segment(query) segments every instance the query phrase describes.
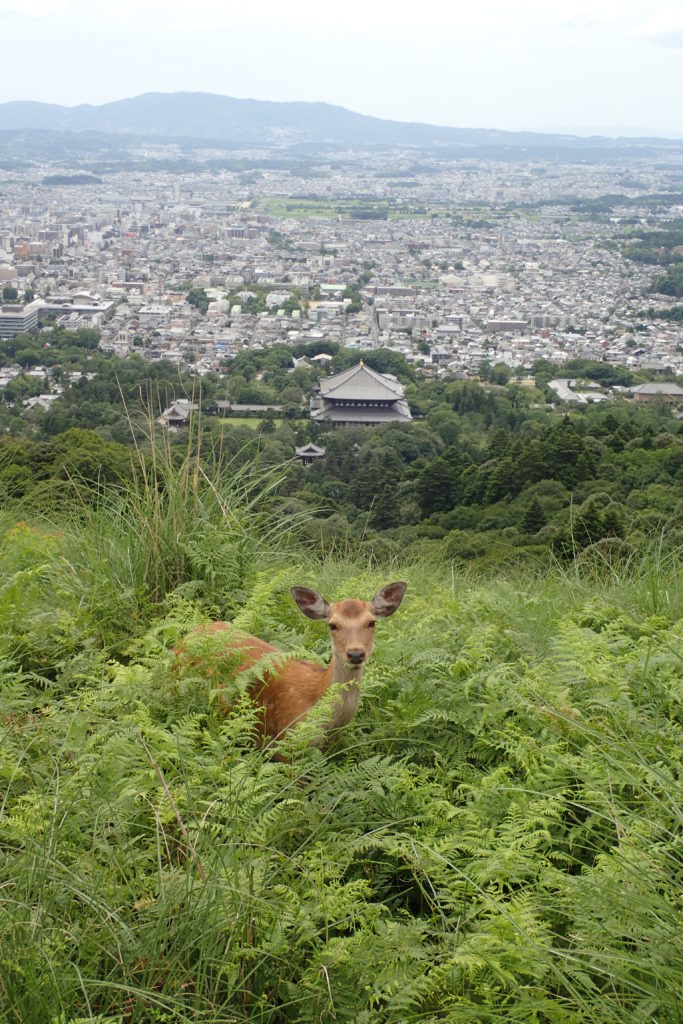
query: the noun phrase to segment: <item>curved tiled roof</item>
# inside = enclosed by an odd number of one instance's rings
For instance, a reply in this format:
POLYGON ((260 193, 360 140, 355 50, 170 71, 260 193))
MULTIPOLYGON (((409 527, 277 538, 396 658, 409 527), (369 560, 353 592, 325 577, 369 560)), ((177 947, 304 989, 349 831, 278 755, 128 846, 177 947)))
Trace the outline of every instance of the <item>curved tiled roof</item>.
POLYGON ((404 393, 403 386, 394 377, 378 373, 362 362, 347 370, 320 381, 320 394, 326 400, 375 401, 392 402, 402 399, 404 393))
POLYGON ((631 389, 632 394, 665 395, 683 397, 683 391, 677 383, 665 382, 647 382, 631 389))
POLYGON ((390 408, 374 407, 357 408, 347 407, 336 407, 331 403, 324 408, 311 411, 311 418, 315 421, 337 423, 358 424, 358 425, 387 423, 401 421, 410 422, 412 418, 409 408, 404 401, 399 401, 390 408))

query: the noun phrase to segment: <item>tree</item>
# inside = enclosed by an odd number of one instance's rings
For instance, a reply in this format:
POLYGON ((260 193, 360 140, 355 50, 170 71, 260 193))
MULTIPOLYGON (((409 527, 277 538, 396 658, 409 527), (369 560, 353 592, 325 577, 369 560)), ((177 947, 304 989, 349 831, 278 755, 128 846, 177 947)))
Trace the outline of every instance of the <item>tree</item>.
POLYGON ((506 364, 498 363, 490 370, 489 378, 491 383, 503 386, 507 384, 511 376, 511 370, 506 364))
POLYGON ((8 302, 12 302, 18 300, 18 290, 10 285, 5 285, 2 291, 2 295, 3 301, 8 302))
POLYGON ((511 457, 505 456, 497 460, 489 477, 485 495, 486 503, 492 503, 514 496, 518 489, 516 467, 511 457))
POLYGON ((43 381, 34 377, 29 377, 22 374, 16 377, 7 384, 2 393, 4 400, 8 402, 21 402, 30 397, 38 395, 43 391, 44 385, 43 381))
POLYGON ((300 406, 303 401, 303 395, 301 389, 293 385, 289 384, 282 389, 279 394, 279 400, 284 404, 290 404, 296 406, 300 406))
POLYGON ((123 479, 130 479, 132 475, 132 452, 129 446, 125 446, 102 438, 94 431, 87 429, 71 428, 54 439, 55 456, 52 469, 52 475, 59 478, 74 480, 80 479, 88 483, 119 482, 123 479))
POLYGON ((683 262, 675 264, 668 269, 665 275, 654 277, 650 291, 676 297, 683 297, 683 262))
POLYGON ((372 507, 369 522, 372 527, 379 530, 389 529, 398 525, 400 521, 400 508, 397 501, 397 488, 400 481, 399 473, 395 469, 391 469, 386 475, 378 488, 372 507))
POLYGON ((547 521, 545 513, 537 497, 535 495, 528 504, 523 517, 521 525, 524 533, 531 535, 536 533, 545 526, 547 521))
POLYGON ((611 501, 607 494, 601 492, 593 495, 580 506, 574 519, 572 532, 574 541, 579 547, 585 547, 598 541, 604 536, 603 521, 603 510, 611 501))
POLYGON ((489 360, 484 358, 480 363, 478 369, 478 374, 479 378, 483 381, 489 381, 491 377, 492 368, 489 360))
POLYGON ((202 288, 192 288, 188 293, 186 297, 187 302, 197 308, 202 315, 206 314, 210 301, 204 289, 202 288))
POLYGON ((438 456, 423 466, 417 481, 417 498, 425 516, 429 516, 435 512, 448 511, 454 506, 460 476, 459 467, 452 462, 447 456, 438 456))
POLYGON ((460 435, 460 421, 456 414, 444 405, 439 405, 428 412, 426 420, 430 428, 437 434, 438 434, 446 445, 452 445, 456 443, 460 435))
POLYGON ((546 386, 548 382, 558 375, 559 367, 550 361, 545 359, 536 359, 532 365, 531 372, 535 379, 536 386, 540 391, 546 386))
POLYGON ((396 478, 396 482, 400 479, 402 467, 399 457, 390 447, 374 445, 365 447, 359 455, 352 483, 355 501, 359 508, 368 509, 372 506, 387 481, 396 478))
POLYGON ((486 459, 493 459, 502 458, 508 453, 510 445, 510 434, 501 428, 497 428, 491 435, 486 451, 486 459))
POLYGON ((275 417, 275 412, 271 409, 266 409, 260 424, 260 432, 266 434, 273 434, 276 428, 275 417))
POLYGON ((602 517, 602 531, 603 537, 614 537, 623 538, 625 534, 625 528, 622 511, 622 507, 617 502, 612 502, 604 511, 602 517))
POLYGON ((235 403, 240 403, 247 383, 244 374, 238 373, 230 377, 228 384, 228 388, 230 400, 235 403))
POLYGON ((546 454, 548 468, 551 475, 562 482, 568 487, 574 486, 578 480, 578 461, 585 449, 583 441, 569 418, 565 417, 562 422, 553 428, 548 439, 546 454))

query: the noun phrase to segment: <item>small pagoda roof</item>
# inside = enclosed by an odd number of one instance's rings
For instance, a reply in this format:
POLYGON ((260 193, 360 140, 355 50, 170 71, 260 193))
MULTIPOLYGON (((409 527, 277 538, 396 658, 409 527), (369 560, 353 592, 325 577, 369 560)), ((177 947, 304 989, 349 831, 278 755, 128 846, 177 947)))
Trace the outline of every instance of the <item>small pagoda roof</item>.
POLYGON ((332 401, 371 401, 394 402, 403 398, 404 390, 399 381, 391 375, 381 374, 367 366, 362 362, 345 371, 320 381, 320 393, 323 398, 332 401))
POLYGON ((295 453, 297 457, 303 456, 320 457, 324 456, 327 449, 321 448, 310 442, 303 446, 295 447, 295 453))
POLYGON ((175 399, 163 412, 157 421, 162 422, 166 422, 171 419, 180 419, 187 420, 191 413, 199 409, 199 405, 186 399, 175 399))

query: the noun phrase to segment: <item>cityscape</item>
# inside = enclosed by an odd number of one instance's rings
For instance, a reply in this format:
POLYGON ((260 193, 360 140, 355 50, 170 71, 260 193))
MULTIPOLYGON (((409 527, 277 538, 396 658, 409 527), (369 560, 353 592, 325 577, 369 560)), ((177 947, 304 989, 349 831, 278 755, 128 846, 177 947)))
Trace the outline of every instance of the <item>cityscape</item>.
MULTIPOLYGON (((263 159, 244 160, 245 171, 211 167, 212 151, 198 169, 140 164, 100 176, 61 172, 52 163, 34 164, 18 175, 13 166, 0 171, 0 286, 3 292, 0 334, 6 338, 48 323, 100 331, 100 348, 124 358, 135 352, 151 361, 166 359, 193 373, 229 373, 230 362, 240 351, 326 340, 362 353, 379 348, 396 350, 424 376, 478 377, 481 367, 502 365, 522 380, 540 358, 560 365, 575 357, 598 360, 636 370, 683 374, 683 327, 659 315, 672 307, 672 297, 651 290, 660 267, 630 258, 627 247, 643 233, 666 230, 683 216, 682 170, 675 162, 649 159, 622 164, 424 159, 412 149, 324 155, 297 165, 268 167, 263 159)), ((0 367, 0 388, 19 368, 0 367)))

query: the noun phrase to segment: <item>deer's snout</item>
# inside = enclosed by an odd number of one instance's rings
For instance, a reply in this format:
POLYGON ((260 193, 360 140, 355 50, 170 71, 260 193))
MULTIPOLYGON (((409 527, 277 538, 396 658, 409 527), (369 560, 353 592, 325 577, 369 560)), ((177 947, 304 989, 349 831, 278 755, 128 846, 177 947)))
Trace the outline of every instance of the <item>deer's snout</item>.
POLYGON ((364 662, 366 655, 365 649, 359 648, 352 648, 346 651, 346 657, 348 662, 353 665, 359 665, 364 662))

